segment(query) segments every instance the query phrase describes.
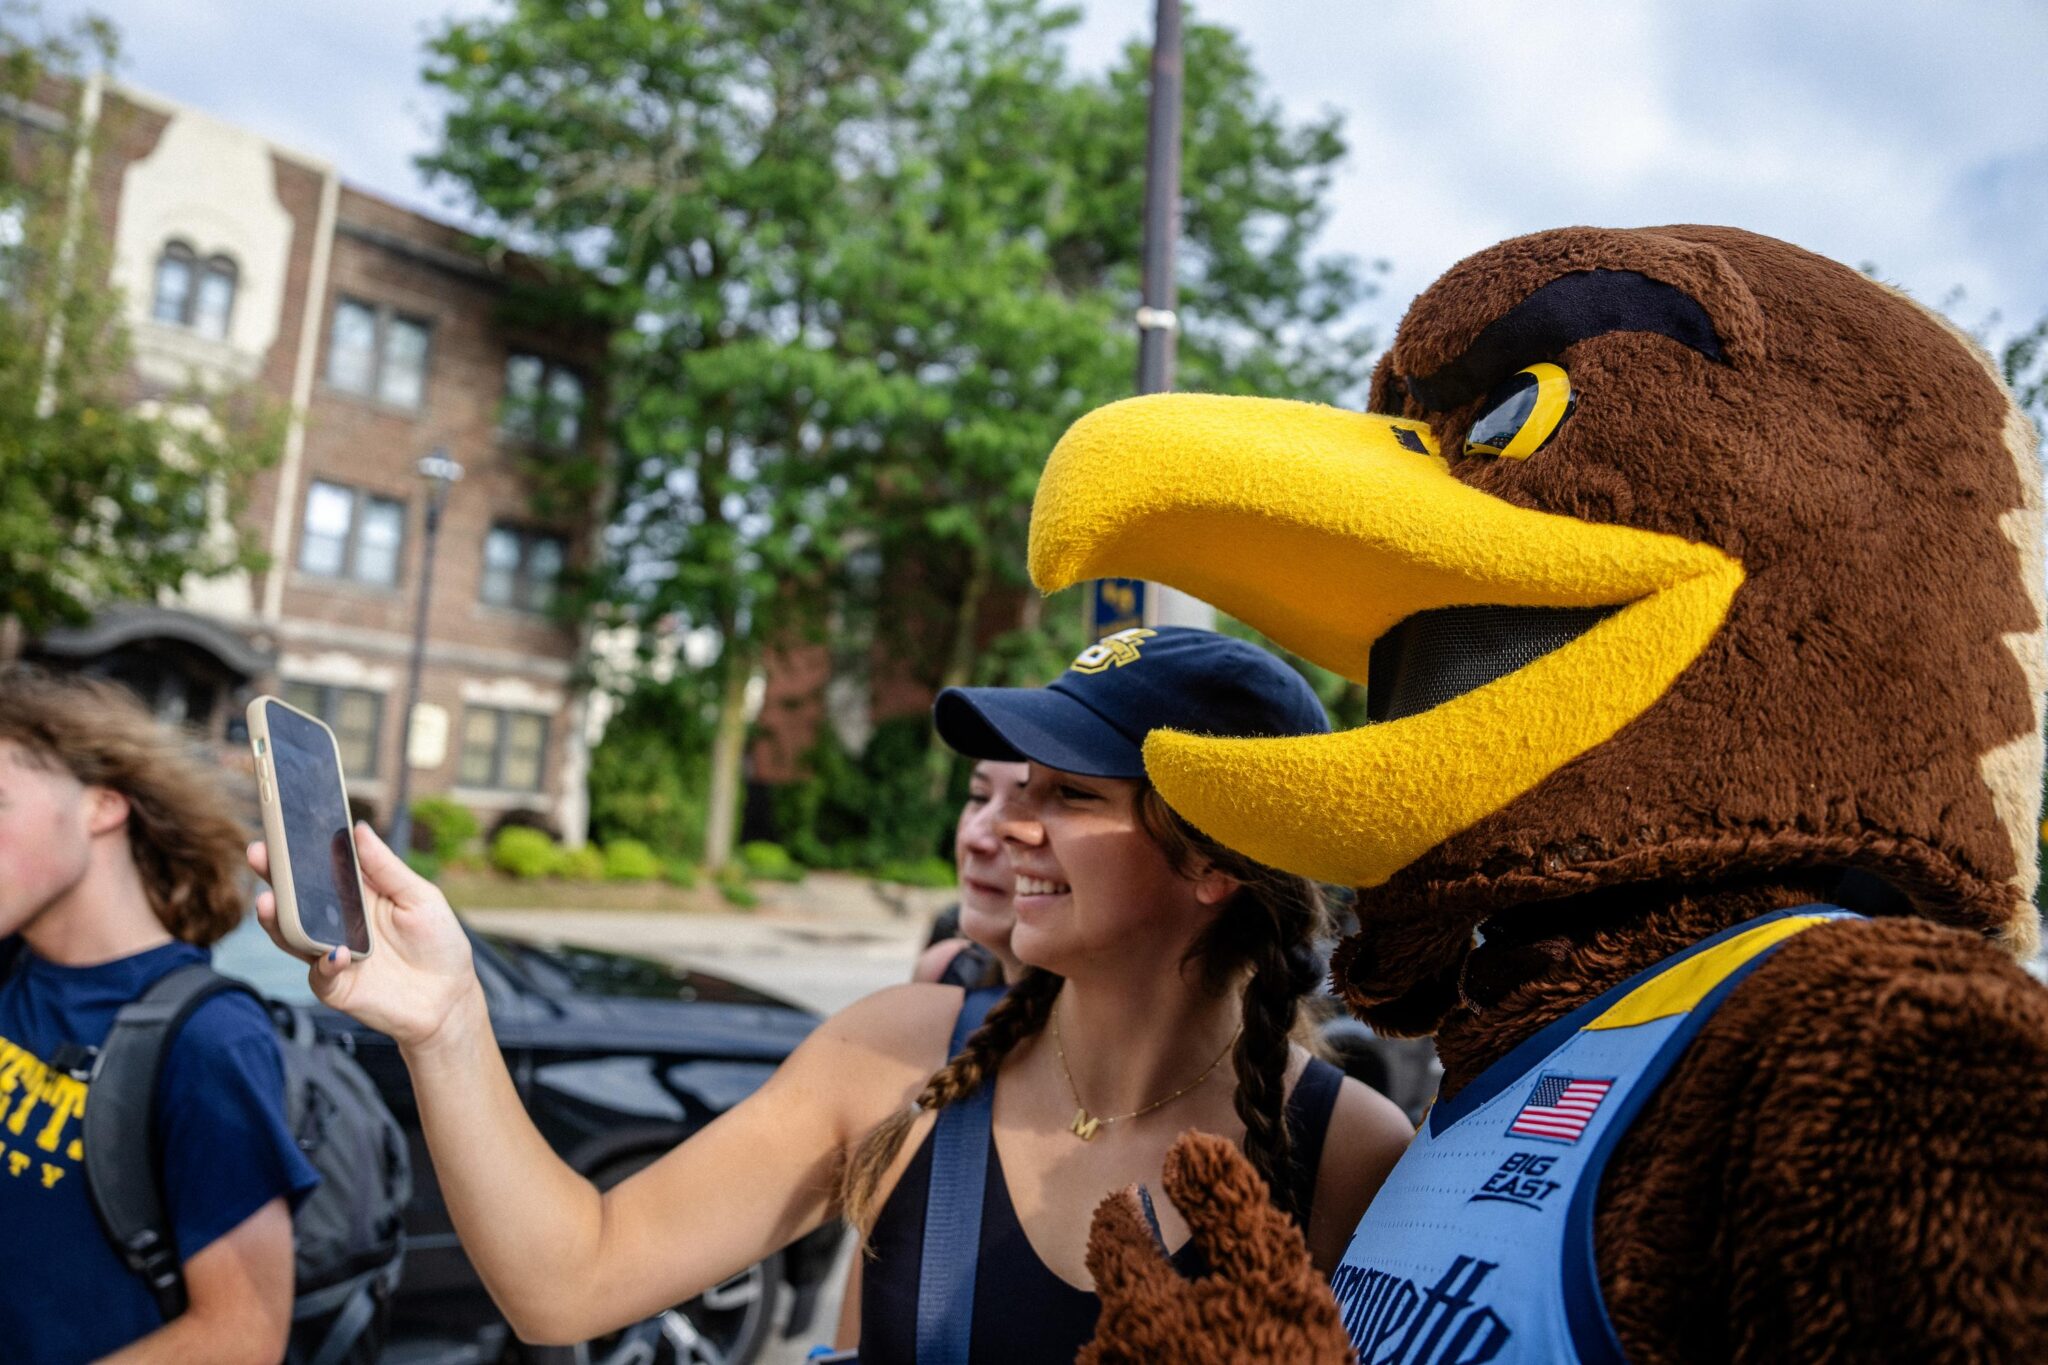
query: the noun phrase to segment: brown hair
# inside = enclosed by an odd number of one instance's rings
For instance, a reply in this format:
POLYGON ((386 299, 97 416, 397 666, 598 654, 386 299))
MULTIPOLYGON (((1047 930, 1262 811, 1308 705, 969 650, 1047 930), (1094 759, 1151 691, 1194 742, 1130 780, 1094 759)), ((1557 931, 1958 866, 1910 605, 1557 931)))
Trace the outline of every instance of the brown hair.
POLYGON ((145 891, 158 918, 175 937, 202 947, 215 942, 238 923, 245 909, 242 881, 246 829, 233 815, 218 778, 183 735, 149 715, 129 692, 113 683, 80 676, 58 676, 18 665, 0 668, 0 739, 18 744, 26 760, 49 770, 65 770, 83 785, 117 791, 128 801, 127 840, 145 891))
MULTIPOLYGON (((1241 887, 1188 952, 1206 987, 1220 993, 1249 968, 1242 989, 1243 1028, 1231 1056, 1236 1078, 1235 1109, 1246 1126, 1245 1151, 1280 1207, 1291 1215, 1294 1181, 1287 1179, 1291 1152, 1284 1114, 1289 1040, 1300 1001, 1322 974, 1313 943, 1326 926, 1321 887, 1308 879, 1272 870, 1207 839, 1173 813, 1149 782, 1139 782, 1137 818, 1179 876, 1192 878, 1206 865, 1238 881, 1241 887)), ((877 1125, 851 1151, 840 1174, 839 1201, 844 1217, 865 1235, 879 1211, 875 1201, 881 1178, 895 1159, 917 1117, 973 1095, 1016 1045, 1045 1028, 1064 978, 1030 967, 968 1039, 961 1052, 930 1077, 914 1104, 877 1125)))

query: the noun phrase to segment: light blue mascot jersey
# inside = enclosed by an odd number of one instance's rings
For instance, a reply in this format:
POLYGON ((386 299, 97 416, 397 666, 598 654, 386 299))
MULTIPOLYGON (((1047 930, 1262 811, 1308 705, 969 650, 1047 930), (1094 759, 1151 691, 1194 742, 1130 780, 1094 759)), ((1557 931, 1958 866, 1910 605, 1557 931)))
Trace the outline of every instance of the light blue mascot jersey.
POLYGON ((1432 1112, 1362 1220, 1331 1283, 1361 1365, 1483 1365, 1487 1362, 1621 1362, 1624 1358, 1603 1304, 1593 1257, 1594 1206, 1604 1165, 1616 1144, 1703 1024, 1741 979, 1791 936, 1851 913, 1822 905, 1768 915, 1710 937, 1606 993, 1528 1039, 1432 1112))

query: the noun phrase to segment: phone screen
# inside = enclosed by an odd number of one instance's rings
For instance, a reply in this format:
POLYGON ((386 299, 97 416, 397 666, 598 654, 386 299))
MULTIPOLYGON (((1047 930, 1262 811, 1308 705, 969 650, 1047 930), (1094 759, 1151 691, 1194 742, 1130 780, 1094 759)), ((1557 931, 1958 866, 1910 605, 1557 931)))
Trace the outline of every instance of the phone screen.
POLYGON ((302 928, 310 939, 329 944, 344 944, 359 953, 370 948, 343 779, 333 744, 326 729, 283 707, 266 706, 278 802, 285 834, 295 901, 302 928))

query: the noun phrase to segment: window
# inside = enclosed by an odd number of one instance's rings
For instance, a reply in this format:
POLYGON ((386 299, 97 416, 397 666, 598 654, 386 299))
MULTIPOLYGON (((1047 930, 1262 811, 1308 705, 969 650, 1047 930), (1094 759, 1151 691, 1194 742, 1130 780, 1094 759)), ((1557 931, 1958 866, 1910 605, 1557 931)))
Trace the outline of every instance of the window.
POLYGON ((0 296, 10 296, 15 292, 23 276, 22 264, 26 255, 27 227, 27 211, 22 203, 0 204, 0 296))
POLYGON ((228 336, 230 316, 237 283, 234 265, 223 258, 214 258, 201 273, 193 311, 192 326, 200 335, 224 341, 228 336))
POLYGON ((423 399, 428 346, 428 328, 424 322, 395 316, 389 319, 385 333, 382 363, 379 368, 378 395, 383 401, 404 407, 419 407, 423 399))
POLYGON ((353 392, 366 393, 370 391, 375 369, 377 318, 375 311, 366 305, 343 299, 337 304, 330 343, 328 379, 333 386, 353 392))
POLYGON ((538 792, 543 782, 549 718, 540 714, 471 706, 464 713, 458 781, 464 786, 538 792))
POLYGON ((565 562, 565 541, 558 536, 499 525, 492 528, 485 539, 483 573, 480 584, 480 599, 487 604, 539 612, 549 608, 565 562))
POLYGON ((330 335, 328 381, 335 388, 375 398, 396 406, 416 409, 422 405, 429 354, 430 327, 426 321, 380 309, 366 303, 345 298, 337 301, 330 335))
POLYGON ((322 684, 286 682, 283 693, 285 702, 324 721, 335 733, 345 774, 360 778, 374 777, 381 729, 382 695, 373 691, 322 684))
POLYGON ((182 242, 168 243, 160 257, 156 268, 152 314, 155 320, 176 325, 185 321, 191 292, 195 261, 192 250, 182 242))
POLYGON ((348 487, 316 480, 309 485, 300 546, 299 567, 307 573, 389 587, 397 583, 406 509, 401 501, 381 497, 348 487))
POLYGON ((157 263, 154 280, 151 317, 160 323, 189 328, 212 340, 227 339, 238 277, 236 265, 225 256, 214 256, 201 264, 191 246, 181 241, 168 241, 157 263))
POLYGON ((508 357, 505 375, 505 399, 501 425, 508 434, 558 448, 573 448, 579 436, 585 399, 583 381, 573 370, 534 355, 516 353, 508 357))

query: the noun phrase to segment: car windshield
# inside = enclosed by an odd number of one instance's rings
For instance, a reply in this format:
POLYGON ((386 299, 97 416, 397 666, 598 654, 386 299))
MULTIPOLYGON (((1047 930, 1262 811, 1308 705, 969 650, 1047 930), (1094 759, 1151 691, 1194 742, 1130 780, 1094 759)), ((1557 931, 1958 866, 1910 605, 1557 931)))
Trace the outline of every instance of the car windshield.
MULTIPOLYGON (((291 1005, 311 1005, 317 1003, 307 979, 307 965, 274 945, 251 913, 212 947, 212 965, 223 974, 245 981, 265 996, 291 1005)), ((507 1002, 512 989, 503 965, 486 954, 478 954, 477 971, 493 1011, 507 1002)))
POLYGON ((772 1005, 785 1003, 742 985, 642 957, 565 944, 538 944, 495 934, 477 934, 478 938, 496 950, 541 990, 557 995, 574 994, 754 1005, 772 1005))

